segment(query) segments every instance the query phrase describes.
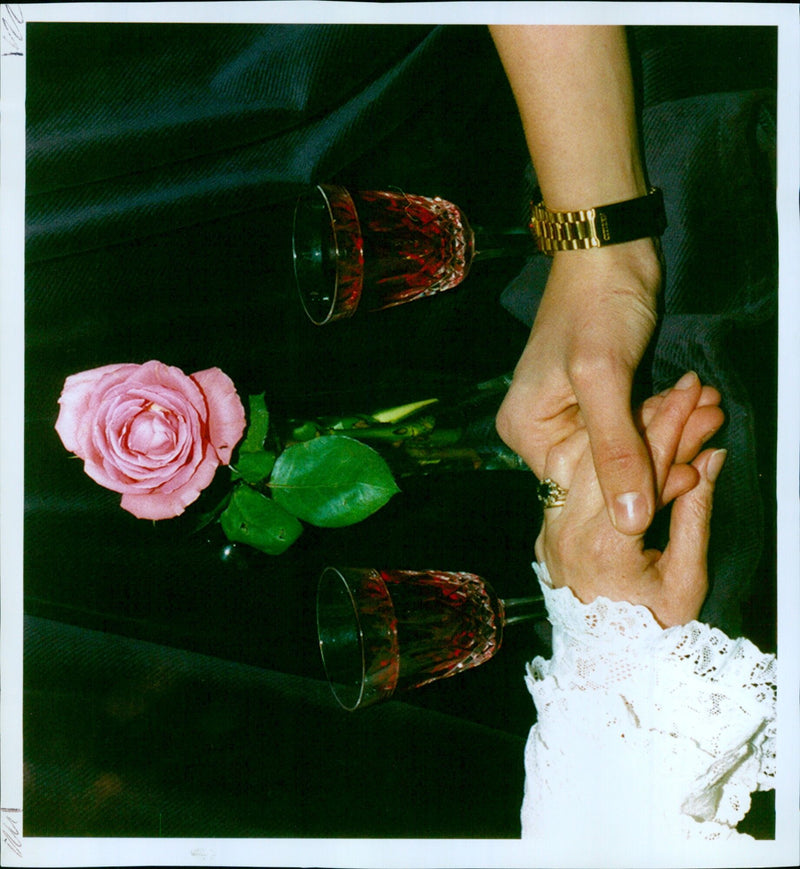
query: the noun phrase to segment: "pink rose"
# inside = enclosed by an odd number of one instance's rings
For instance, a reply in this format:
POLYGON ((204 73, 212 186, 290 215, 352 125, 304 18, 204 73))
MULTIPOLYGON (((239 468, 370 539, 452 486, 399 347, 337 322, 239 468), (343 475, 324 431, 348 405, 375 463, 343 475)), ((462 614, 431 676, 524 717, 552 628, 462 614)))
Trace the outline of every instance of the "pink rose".
POLYGON ((121 506, 139 518, 162 519, 178 516, 209 485, 219 464, 227 465, 245 427, 245 412, 231 379, 216 367, 187 376, 179 369, 154 360, 143 364, 112 364, 67 377, 59 402, 60 408, 56 429, 65 447, 83 460, 86 473, 102 486, 122 494, 121 506))

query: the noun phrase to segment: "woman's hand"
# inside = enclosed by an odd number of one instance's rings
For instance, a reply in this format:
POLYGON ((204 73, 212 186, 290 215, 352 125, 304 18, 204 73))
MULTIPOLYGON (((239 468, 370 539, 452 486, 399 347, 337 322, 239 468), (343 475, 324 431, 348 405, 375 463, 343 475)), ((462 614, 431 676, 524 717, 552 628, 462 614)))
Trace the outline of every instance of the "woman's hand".
POLYGON ((621 533, 610 523, 597 477, 586 430, 578 429, 549 453, 543 473, 569 491, 564 506, 547 508, 536 548, 537 559, 546 563, 555 587, 568 585, 584 604, 600 596, 647 606, 662 626, 686 623, 697 617, 707 591, 707 549, 714 484, 725 460, 725 451, 708 450, 700 452, 703 444, 721 427, 724 418, 719 406, 720 396, 716 390, 701 385, 696 375, 690 372, 672 389, 646 401, 638 417, 655 471, 655 489, 659 506, 673 501, 669 543, 663 552, 645 549, 643 535, 632 536, 621 533))

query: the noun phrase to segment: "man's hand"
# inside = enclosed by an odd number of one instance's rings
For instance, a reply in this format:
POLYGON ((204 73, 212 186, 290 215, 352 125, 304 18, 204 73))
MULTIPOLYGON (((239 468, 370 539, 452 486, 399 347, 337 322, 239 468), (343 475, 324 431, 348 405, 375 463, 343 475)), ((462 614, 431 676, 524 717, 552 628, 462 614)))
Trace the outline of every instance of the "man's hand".
MULTIPOLYGON (((652 471, 645 447, 634 428, 630 404, 633 374, 653 333, 661 270, 653 241, 645 239, 595 250, 557 252, 535 325, 497 424, 499 433, 540 477, 549 450, 581 427, 586 426, 609 514, 619 531, 639 535, 652 519, 655 500, 652 471)), ((580 210, 642 197, 648 190, 641 157, 626 28, 614 26, 497 25, 489 27, 516 99, 537 179, 546 207, 556 211, 580 210)))
POLYGON ((515 371, 514 378, 497 418, 497 430, 505 442, 526 461, 541 480, 549 452, 581 428, 586 430, 608 513, 616 529, 627 534, 639 535, 650 525, 655 509, 654 477, 649 453, 634 423, 631 401, 633 376, 654 331, 656 320, 656 299, 660 284, 660 268, 653 241, 648 239, 600 249, 557 253, 530 338, 515 371))

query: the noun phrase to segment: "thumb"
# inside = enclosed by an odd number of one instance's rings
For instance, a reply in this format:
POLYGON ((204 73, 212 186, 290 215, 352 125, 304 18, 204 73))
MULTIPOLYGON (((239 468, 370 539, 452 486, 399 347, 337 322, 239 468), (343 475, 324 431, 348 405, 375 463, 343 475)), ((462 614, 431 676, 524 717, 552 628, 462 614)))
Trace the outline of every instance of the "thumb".
POLYGON ((589 437, 596 473, 611 521, 617 530, 628 535, 642 535, 652 520, 655 507, 654 475, 649 452, 635 424, 630 403, 631 384, 623 380, 616 384, 606 384, 601 388, 589 388, 583 395, 576 393, 589 437))
POLYGON ((663 557, 663 580, 666 592, 673 600, 694 601, 698 613, 707 590, 707 553, 710 534, 710 524, 715 483, 724 463, 727 453, 725 449, 704 451, 693 463, 701 478, 695 487, 675 500, 670 521, 670 541, 663 557))

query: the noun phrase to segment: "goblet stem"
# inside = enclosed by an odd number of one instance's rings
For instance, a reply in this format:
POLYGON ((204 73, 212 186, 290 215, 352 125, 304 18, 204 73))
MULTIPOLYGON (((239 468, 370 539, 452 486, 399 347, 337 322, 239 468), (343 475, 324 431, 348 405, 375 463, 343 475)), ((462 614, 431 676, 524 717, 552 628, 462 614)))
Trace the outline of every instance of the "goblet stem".
POLYGON ((539 252, 534 239, 526 227, 514 227, 500 230, 489 230, 485 228, 474 228, 474 250, 471 262, 475 262, 504 257, 519 257, 526 258, 539 252))
POLYGON ((543 596, 539 595, 501 600, 502 610, 502 622, 504 627, 519 622, 533 620, 539 621, 546 620, 547 614, 543 596))

